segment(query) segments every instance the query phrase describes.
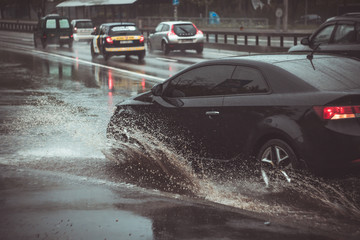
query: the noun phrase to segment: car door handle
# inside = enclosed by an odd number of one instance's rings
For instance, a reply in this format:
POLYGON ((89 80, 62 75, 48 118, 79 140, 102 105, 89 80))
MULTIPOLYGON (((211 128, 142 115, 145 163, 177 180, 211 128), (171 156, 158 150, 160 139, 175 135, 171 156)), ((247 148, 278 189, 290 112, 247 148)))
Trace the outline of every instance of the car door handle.
POLYGON ((204 114, 206 114, 206 116, 215 116, 220 115, 220 112, 218 111, 208 111, 204 114))

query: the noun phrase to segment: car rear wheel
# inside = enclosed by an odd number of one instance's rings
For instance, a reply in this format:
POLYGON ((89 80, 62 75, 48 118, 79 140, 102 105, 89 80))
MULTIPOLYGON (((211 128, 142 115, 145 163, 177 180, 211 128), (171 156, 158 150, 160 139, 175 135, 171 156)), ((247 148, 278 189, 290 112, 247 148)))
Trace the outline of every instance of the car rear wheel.
POLYGON ((43 40, 41 41, 43 49, 45 49, 47 45, 46 41, 43 40))
POLYGON ((144 59, 145 57, 145 53, 140 53, 138 56, 138 62, 141 63, 144 59))
POLYGON ((196 50, 197 53, 200 54, 203 52, 203 47, 198 47, 196 50))
POLYGON ((284 181, 290 183, 291 181, 290 175, 292 171, 298 160, 292 148, 285 142, 279 139, 273 139, 266 142, 260 149, 257 156, 257 160, 260 161, 261 167, 261 176, 266 185, 266 187, 270 187, 274 182, 284 181))
POLYGON ((108 60, 110 57, 109 53, 107 53, 107 52, 104 48, 103 52, 103 56, 105 61, 109 61, 108 60))
POLYGON ((68 44, 69 48, 72 48, 73 46, 73 41, 70 41, 68 44))
POLYGON ((149 53, 152 53, 153 51, 153 49, 150 41, 148 39, 147 44, 147 49, 149 53))
POLYGON ((165 55, 168 55, 170 51, 170 50, 167 43, 163 41, 162 44, 162 50, 165 55))

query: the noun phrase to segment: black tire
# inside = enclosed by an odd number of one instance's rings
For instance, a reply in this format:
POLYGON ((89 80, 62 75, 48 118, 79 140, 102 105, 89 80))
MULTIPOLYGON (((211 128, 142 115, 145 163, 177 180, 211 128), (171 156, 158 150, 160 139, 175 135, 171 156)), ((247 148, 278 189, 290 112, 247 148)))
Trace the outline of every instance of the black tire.
POLYGON ((168 55, 170 52, 170 50, 167 43, 163 41, 161 47, 162 45, 162 50, 164 54, 164 55, 168 55))
POLYGON ((151 42, 148 40, 147 43, 147 49, 149 53, 153 53, 153 50, 151 42))
POLYGON ((108 54, 104 48, 103 51, 103 57, 105 61, 109 61, 108 60, 110 57, 109 52, 108 54))
POLYGON ((69 48, 72 48, 73 46, 73 41, 70 41, 68 44, 69 48))
POLYGON ((143 61, 145 57, 145 53, 140 53, 138 56, 138 61, 139 63, 143 62, 143 61))
POLYGON ((33 38, 34 42, 34 47, 37 48, 38 48, 38 47, 35 35, 34 36, 33 38))
POLYGON ((47 45, 46 41, 42 40, 41 39, 42 48, 45 49, 47 45))
POLYGON ((286 182, 291 182, 291 174, 298 164, 298 159, 292 148, 288 144, 282 140, 278 139, 271 139, 264 144, 259 150, 257 155, 257 159, 261 165, 261 172, 262 178, 266 185, 266 187, 270 187, 273 183, 281 181, 286 182))
POLYGON ((203 47, 198 47, 196 50, 197 53, 199 54, 203 53, 203 47))

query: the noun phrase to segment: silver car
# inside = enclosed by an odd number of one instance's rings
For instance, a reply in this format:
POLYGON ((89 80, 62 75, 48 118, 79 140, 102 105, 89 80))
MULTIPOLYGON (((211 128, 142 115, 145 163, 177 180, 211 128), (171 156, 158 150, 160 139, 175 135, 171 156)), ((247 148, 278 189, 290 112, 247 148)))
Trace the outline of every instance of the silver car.
POLYGON ((203 52, 204 41, 204 37, 203 32, 196 27, 192 22, 176 21, 170 21, 166 22, 161 22, 156 28, 154 33, 149 36, 147 43, 148 51, 151 52, 154 50, 162 50, 166 56, 170 51, 175 50, 184 50, 191 49, 196 50, 199 54, 203 52))
POLYGON ((74 19, 76 20, 72 20, 71 24, 73 29, 73 36, 75 41, 86 41, 90 42, 91 41, 93 37, 91 34, 91 33, 95 31, 96 27, 95 27, 90 19, 74 19))

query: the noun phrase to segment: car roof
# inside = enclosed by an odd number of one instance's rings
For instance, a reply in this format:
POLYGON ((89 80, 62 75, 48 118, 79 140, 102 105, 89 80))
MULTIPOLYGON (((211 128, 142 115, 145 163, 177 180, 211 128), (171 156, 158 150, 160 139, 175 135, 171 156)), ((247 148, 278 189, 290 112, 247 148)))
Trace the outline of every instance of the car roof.
POLYGON ((192 22, 188 21, 165 21, 167 22, 162 22, 162 23, 171 25, 172 24, 194 24, 192 22))
POLYGON ((55 18, 68 19, 68 18, 64 16, 60 16, 59 14, 50 14, 48 15, 47 15, 43 17, 42 18, 42 19, 55 18))
POLYGON ((347 20, 357 21, 360 22, 360 12, 350 12, 352 13, 348 13, 341 15, 333 17, 327 19, 326 22, 332 21, 347 20))
POLYGON ((92 20, 90 19, 73 19, 72 22, 79 22, 88 21, 92 22, 92 20))
POLYGON ((119 22, 117 23, 105 23, 101 25, 104 26, 110 26, 108 27, 115 26, 136 26, 136 25, 135 23, 125 22, 119 22))

